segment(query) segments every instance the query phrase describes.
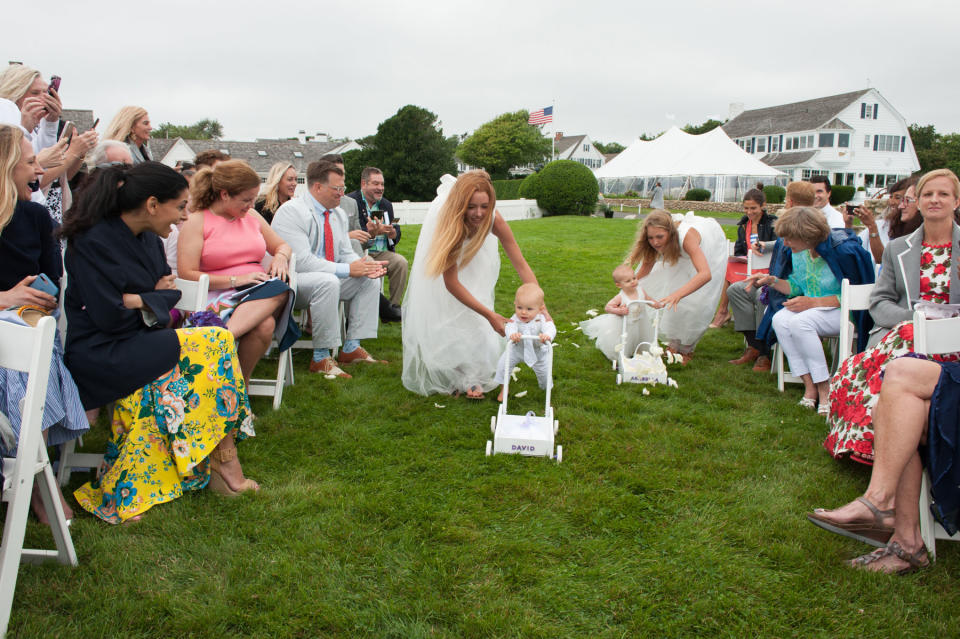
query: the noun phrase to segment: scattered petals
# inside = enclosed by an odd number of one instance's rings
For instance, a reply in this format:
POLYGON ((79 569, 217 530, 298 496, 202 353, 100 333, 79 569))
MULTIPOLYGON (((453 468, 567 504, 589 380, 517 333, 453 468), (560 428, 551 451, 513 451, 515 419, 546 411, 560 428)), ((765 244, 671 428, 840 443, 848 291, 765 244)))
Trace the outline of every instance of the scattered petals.
POLYGON ((595 309, 590 309, 586 311, 586 315, 593 317, 597 316, 599 312, 595 309))
POLYGON ((520 370, 519 366, 516 366, 512 369, 511 374, 511 378, 515 383, 517 380, 517 375, 520 371, 520 370))
POLYGON ((582 327, 581 326, 577 326, 575 329, 575 330, 580 331, 582 331, 582 327))
POLYGON ((524 390, 524 391, 519 392, 514 395, 515 398, 519 398, 523 397, 527 395, 528 391, 524 390))
POLYGON ((678 388, 678 385, 676 381, 672 378, 668 378, 667 382, 668 386, 670 386, 674 388, 678 388))
POLYGON ((326 374, 324 375, 325 379, 336 379, 337 376, 333 374, 326 374))
POLYGON ((571 342, 571 345, 578 349, 581 347, 578 344, 571 342))
POLYGON ((649 391, 645 386, 642 390, 642 394, 646 396, 650 395, 650 393, 649 391))
POLYGON ((441 405, 437 403, 434 403, 435 408, 442 409, 446 407, 445 405, 441 405))

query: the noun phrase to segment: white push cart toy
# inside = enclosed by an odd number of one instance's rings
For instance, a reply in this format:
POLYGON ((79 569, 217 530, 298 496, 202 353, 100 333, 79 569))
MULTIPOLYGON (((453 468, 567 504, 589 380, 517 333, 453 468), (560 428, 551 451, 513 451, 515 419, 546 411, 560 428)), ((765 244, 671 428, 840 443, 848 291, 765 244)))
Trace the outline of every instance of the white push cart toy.
MULTIPOLYGON (((656 309, 653 324, 654 331, 651 342, 641 342, 637 344, 632 353, 628 354, 626 350, 626 345, 628 332, 627 325, 629 313, 622 318, 622 325, 621 338, 618 347, 617 358, 613 363, 613 368, 617 370, 616 381, 618 385, 624 382, 643 384, 667 384, 669 379, 666 368, 662 358, 663 350, 659 345, 658 338, 661 309, 656 309), (642 352, 638 352, 643 346, 649 347, 642 352)), ((644 299, 632 300, 627 303, 628 312, 633 304, 644 304, 652 306, 654 302, 644 299)))
MULTIPOLYGON (((558 464, 562 461, 562 446, 557 445, 554 456, 554 440, 559 424, 555 419, 551 403, 553 350, 552 344, 548 346, 547 383, 544 416, 537 416, 532 410, 525 415, 514 415, 508 414, 509 383, 511 378, 510 358, 505 356, 504 373, 503 398, 496 415, 491 418, 491 429, 494 439, 486 442, 486 456, 501 453, 555 458, 558 464)), ((522 335, 521 340, 540 340, 538 335, 522 335)), ((522 347, 522 342, 509 342, 507 348, 522 347)))

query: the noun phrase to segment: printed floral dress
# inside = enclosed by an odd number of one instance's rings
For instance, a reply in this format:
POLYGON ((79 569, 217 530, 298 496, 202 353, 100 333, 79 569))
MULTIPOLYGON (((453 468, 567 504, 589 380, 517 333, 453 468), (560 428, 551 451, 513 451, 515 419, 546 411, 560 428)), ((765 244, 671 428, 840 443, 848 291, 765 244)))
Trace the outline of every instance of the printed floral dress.
MULTIPOLYGON (((832 456, 839 459, 846 455, 858 462, 872 465, 874 455, 873 444, 872 412, 878 400, 882 381, 881 375, 887 363, 899 357, 913 353, 913 323, 909 320, 900 323, 888 332, 874 347, 845 360, 831 380, 830 411, 828 418, 829 433, 823 444, 832 456)), ((922 300, 946 304, 949 300, 951 257, 951 245, 931 245, 923 242, 920 264, 920 296, 922 300)), ((960 354, 945 354, 929 357, 938 361, 959 361, 960 354)))
POLYGON ((254 435, 249 404, 232 334, 223 328, 190 328, 176 330, 180 343, 180 361, 171 371, 115 403, 112 419, 112 434, 97 478, 76 490, 74 495, 82 507, 109 523, 120 523, 157 505, 181 497, 184 491, 203 489, 209 480, 208 456, 225 436, 236 436, 238 440, 254 435))

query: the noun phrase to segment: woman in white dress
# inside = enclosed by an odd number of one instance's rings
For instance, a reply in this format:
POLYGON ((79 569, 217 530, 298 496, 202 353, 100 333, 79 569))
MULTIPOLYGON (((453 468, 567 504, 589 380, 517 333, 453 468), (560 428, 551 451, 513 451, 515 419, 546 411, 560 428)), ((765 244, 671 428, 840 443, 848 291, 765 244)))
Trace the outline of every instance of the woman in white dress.
POLYGON ((445 393, 480 399, 497 385, 494 379, 497 362, 503 347, 505 317, 494 311, 494 291, 500 268, 498 240, 523 283, 537 283, 536 277, 525 260, 509 226, 495 209, 496 195, 487 172, 477 170, 465 173, 455 179, 445 174, 421 230, 402 311, 403 368, 401 380, 407 389, 422 395, 445 393))
POLYGON ((715 219, 698 217, 689 212, 684 216, 671 214, 662 210, 655 210, 646 217, 637 234, 634 246, 628 257, 628 262, 635 267, 639 264, 637 274, 644 291, 657 302, 657 308, 666 308, 660 324, 660 333, 668 342, 668 349, 683 356, 683 364, 688 362, 697 343, 707 330, 721 293, 727 258, 727 238, 715 219))

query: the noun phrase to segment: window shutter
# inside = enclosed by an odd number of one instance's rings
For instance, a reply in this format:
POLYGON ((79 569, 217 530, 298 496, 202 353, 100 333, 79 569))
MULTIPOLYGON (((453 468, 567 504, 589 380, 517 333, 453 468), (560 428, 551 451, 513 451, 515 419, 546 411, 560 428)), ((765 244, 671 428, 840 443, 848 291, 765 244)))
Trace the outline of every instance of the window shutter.
POLYGON ((781 153, 784 149, 783 144, 783 137, 782 133, 779 137, 779 142, 778 147, 781 153))
POLYGON ((901 136, 900 152, 904 152, 905 148, 905 142, 906 136, 901 136))
POLYGON ((873 119, 877 119, 878 115, 878 104, 874 104, 873 117, 873 119))
POLYGON ((878 143, 879 137, 878 135, 874 135, 873 146, 873 150, 876 151, 878 150, 878 143))
POLYGON ((860 115, 861 119, 865 119, 866 107, 866 103, 861 103, 861 113, 860 115))

